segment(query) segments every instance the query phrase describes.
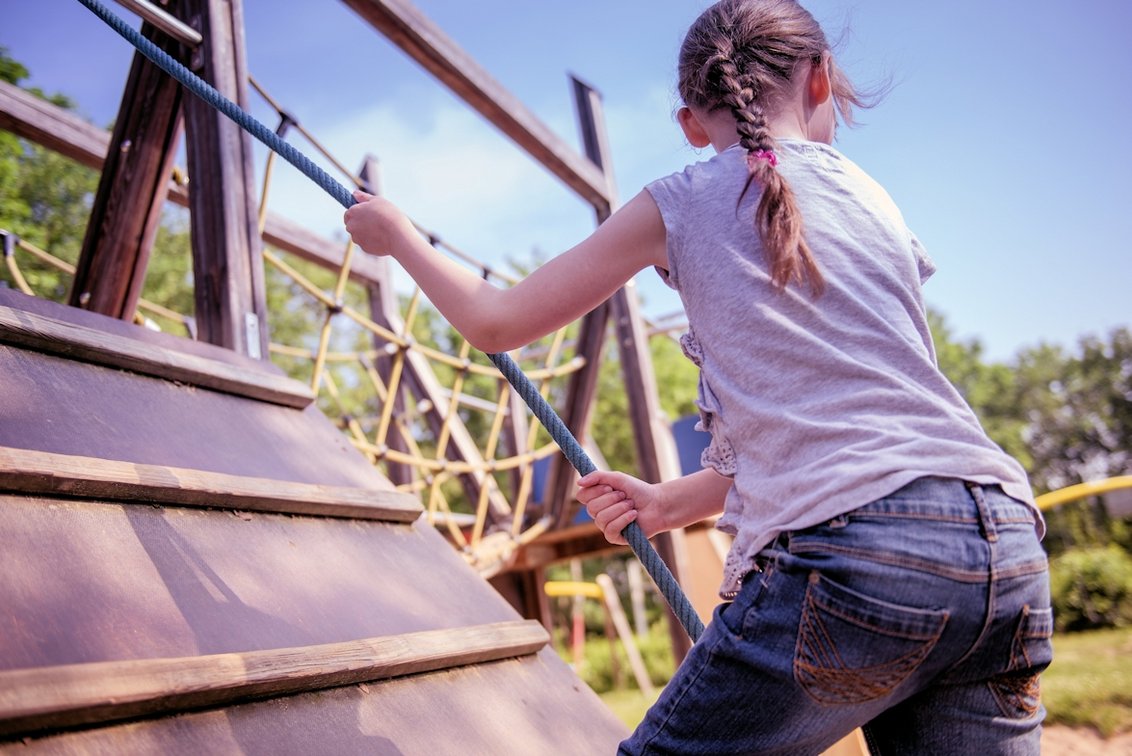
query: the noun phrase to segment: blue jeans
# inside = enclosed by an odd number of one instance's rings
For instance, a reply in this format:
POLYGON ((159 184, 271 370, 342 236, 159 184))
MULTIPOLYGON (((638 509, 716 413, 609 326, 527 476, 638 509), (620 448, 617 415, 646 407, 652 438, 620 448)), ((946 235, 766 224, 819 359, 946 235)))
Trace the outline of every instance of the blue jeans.
POLYGON ((820 526, 786 534, 760 555, 760 571, 749 573, 735 602, 724 604, 634 734, 620 746, 621 754, 817 754, 862 725, 872 754, 1038 754, 1042 709, 1037 675, 1050 663, 1052 626, 1046 557, 1036 537, 1032 510, 998 489, 938 478, 923 478, 884 498, 820 526))

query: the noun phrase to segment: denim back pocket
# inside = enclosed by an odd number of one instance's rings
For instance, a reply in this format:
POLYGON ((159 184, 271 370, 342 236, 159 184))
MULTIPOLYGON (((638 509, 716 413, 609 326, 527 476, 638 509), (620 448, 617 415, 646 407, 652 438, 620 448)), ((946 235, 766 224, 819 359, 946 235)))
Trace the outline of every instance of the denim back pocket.
POLYGON ((1052 644, 1053 618, 1051 608, 1034 609, 1027 605, 1023 607, 1013 638, 1006 671, 992 678, 988 683, 990 690, 1003 714, 1008 717, 1019 719, 1031 717, 1038 711, 1040 704, 1039 674, 1048 666, 1052 659, 1052 644))
POLYGON ((821 704, 854 704, 881 698, 889 694, 915 671, 935 646, 949 617, 947 610, 927 610, 879 601, 834 583, 815 571, 810 574, 797 637, 793 667, 794 678, 812 699, 821 704))

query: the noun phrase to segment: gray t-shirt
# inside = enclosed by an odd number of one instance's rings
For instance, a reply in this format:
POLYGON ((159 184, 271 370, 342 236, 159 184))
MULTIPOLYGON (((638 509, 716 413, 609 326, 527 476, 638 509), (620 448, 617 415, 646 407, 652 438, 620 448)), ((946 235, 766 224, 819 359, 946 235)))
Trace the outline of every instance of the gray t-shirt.
POLYGON ((736 536, 724 568, 723 596, 736 591, 758 552, 782 533, 813 526, 876 500, 923 476, 942 476, 1001 486, 1009 496, 1034 504, 1024 469, 988 438, 971 409, 937 367, 920 287, 935 268, 886 191, 854 164, 829 145, 797 140, 778 140, 778 168, 797 197, 805 235, 826 281, 826 291, 815 300, 806 287, 793 284, 782 294, 772 288, 762 246, 752 223, 760 192, 755 183, 736 207, 747 176, 746 153, 737 145, 646 187, 660 209, 667 232, 668 269, 660 274, 681 295, 690 328, 681 340, 688 357, 700 367, 699 404, 702 428, 713 436, 701 463, 734 480, 718 528, 736 536))

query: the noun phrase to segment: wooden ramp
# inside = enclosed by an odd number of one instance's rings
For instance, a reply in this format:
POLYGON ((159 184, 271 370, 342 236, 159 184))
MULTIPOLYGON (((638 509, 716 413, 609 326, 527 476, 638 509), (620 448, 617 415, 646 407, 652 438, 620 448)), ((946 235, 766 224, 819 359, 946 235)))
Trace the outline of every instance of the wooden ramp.
POLYGON ((309 391, 271 366, 222 350, 0 289, 0 753, 190 753, 545 754, 612 753, 627 731, 556 655, 541 624, 523 620, 421 519, 418 499, 396 491, 315 407, 309 391))

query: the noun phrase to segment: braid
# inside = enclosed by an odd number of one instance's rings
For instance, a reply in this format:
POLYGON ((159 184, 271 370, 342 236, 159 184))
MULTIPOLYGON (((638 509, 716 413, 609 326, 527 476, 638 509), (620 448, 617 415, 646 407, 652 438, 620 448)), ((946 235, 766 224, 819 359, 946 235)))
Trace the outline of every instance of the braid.
MULTIPOLYGON (((743 199, 753 182, 760 186, 761 194, 753 222, 764 247, 772 286, 780 292, 792 283, 807 284, 815 297, 825 288, 822 274, 802 233, 802 219, 794 193, 778 169, 775 141, 769 130, 768 111, 788 89, 799 66, 822 59, 829 47, 823 32, 811 16, 793 0, 721 0, 706 10, 691 28, 682 45, 679 63, 680 93, 685 103, 709 112, 726 106, 734 116, 740 145, 748 155, 748 177, 738 200, 743 199)), ((855 91, 839 71, 830 67, 835 83, 835 98, 839 111, 847 116, 849 104, 862 104, 855 91)))
POLYGON ((722 51, 714 62, 717 68, 721 103, 730 108, 735 118, 741 146, 748 154, 748 178, 739 197, 740 203, 753 182, 757 181, 763 190, 754 218, 754 225, 763 243, 769 263, 772 286, 782 292, 790 283, 809 284, 812 294, 817 297, 824 288, 824 280, 811 251, 802 234, 802 220, 793 191, 775 168, 778 159, 759 159, 759 156, 774 156, 775 143, 769 131, 766 114, 757 97, 757 78, 751 74, 744 74, 729 55, 722 51))

